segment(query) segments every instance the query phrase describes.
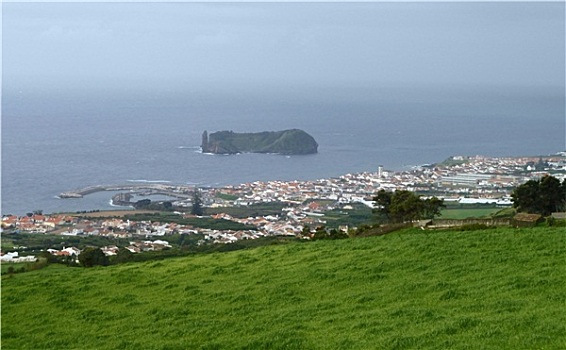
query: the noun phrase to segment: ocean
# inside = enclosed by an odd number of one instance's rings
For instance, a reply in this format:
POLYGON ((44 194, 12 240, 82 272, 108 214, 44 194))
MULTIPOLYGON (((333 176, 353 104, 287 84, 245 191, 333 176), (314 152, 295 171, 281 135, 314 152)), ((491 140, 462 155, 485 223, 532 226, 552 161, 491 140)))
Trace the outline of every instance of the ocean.
POLYGON ((55 197, 61 192, 96 184, 120 184, 135 181, 148 181, 215 186, 270 180, 303 180, 334 177, 348 173, 375 171, 379 164, 390 170, 403 170, 419 164, 439 162, 453 155, 515 156, 552 154, 565 149, 564 88, 456 87, 397 87, 375 88, 332 88, 300 87, 293 89, 258 89, 254 91, 187 91, 175 88, 92 91, 77 89, 66 91, 4 91, 2 98, 2 154, 1 213, 22 215, 38 209, 46 213, 110 208, 110 193, 100 192, 79 199, 59 199, 55 197), (300 156, 288 156, 265 154, 216 155, 202 154, 199 148, 203 131, 233 130, 237 133, 287 129, 302 128, 319 142, 319 154, 300 156))

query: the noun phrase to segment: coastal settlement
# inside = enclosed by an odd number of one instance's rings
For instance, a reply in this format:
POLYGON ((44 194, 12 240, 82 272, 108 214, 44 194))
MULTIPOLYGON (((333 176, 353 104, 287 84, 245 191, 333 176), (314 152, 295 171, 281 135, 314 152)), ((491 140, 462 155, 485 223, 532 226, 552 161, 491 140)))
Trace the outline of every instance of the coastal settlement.
MULTIPOLYGON (((552 156, 542 157, 512 157, 454 156, 439 164, 418 166, 406 171, 386 171, 381 165, 373 172, 347 174, 334 178, 305 181, 259 181, 231 186, 198 189, 202 196, 203 206, 217 209, 212 219, 223 219, 250 226, 251 230, 216 230, 175 223, 146 220, 138 221, 120 218, 86 218, 70 214, 44 215, 40 213, 30 213, 26 216, 2 215, 2 230, 42 234, 46 233, 70 236, 99 236, 131 239, 130 246, 124 247, 134 253, 170 247, 165 236, 176 234, 188 235, 199 234, 203 237, 202 243, 231 243, 244 239, 252 239, 269 236, 302 236, 306 227, 313 228, 326 225, 325 212, 337 210, 346 215, 355 205, 375 206, 371 198, 380 190, 409 190, 425 196, 436 196, 448 203, 492 205, 503 208, 512 206, 510 195, 512 190, 526 181, 550 174, 562 181, 566 178, 566 151, 552 156), (241 218, 237 218, 221 211, 226 207, 248 207, 267 203, 282 203, 281 210, 278 214, 241 218)), ((163 194, 176 198, 171 203, 174 213, 182 217, 192 217, 187 212, 193 203, 194 186, 153 184, 130 186, 93 186, 80 190, 63 193, 60 197, 78 197, 102 190, 126 190, 131 191, 113 196, 122 205, 129 205, 130 193, 163 194)), ((49 251, 56 255, 77 255, 81 252, 75 248, 49 251)), ((102 249, 106 255, 116 255, 119 247, 109 246, 102 249)), ((8 261, 18 258, 17 254, 11 253, 4 256, 3 260, 8 261)), ((349 227, 343 225, 337 229, 348 232, 349 227)))

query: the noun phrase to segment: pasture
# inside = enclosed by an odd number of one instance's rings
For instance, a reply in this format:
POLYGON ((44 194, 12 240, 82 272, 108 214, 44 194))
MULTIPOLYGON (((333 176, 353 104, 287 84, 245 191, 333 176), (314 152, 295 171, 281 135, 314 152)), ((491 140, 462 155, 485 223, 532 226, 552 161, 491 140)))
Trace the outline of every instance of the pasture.
POLYGON ((53 265, 41 270, 2 277, 2 349, 9 349, 417 349, 562 349, 566 347, 566 288, 566 244, 564 228, 541 227, 524 229, 501 228, 467 232, 406 230, 382 236, 331 241, 300 242, 224 253, 213 253, 155 261, 91 268, 74 268, 53 265))

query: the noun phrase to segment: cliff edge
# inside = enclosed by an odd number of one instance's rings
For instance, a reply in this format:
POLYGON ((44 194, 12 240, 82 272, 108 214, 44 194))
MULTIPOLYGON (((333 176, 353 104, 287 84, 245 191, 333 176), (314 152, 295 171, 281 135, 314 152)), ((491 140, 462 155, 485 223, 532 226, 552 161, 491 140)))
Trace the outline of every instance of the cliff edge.
POLYGON ((269 131, 254 133, 236 133, 232 131, 220 131, 209 134, 205 130, 202 136, 202 142, 201 147, 203 153, 224 154, 249 153, 273 153, 289 155, 310 154, 317 153, 318 145, 314 138, 303 130, 295 129, 280 131, 269 131))

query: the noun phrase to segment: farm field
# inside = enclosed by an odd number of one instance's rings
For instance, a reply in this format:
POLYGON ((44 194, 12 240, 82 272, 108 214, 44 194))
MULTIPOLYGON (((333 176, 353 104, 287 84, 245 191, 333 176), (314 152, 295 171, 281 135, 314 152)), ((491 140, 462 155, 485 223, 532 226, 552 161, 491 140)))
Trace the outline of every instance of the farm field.
POLYGON ((210 349, 471 349, 562 349, 566 347, 565 280, 566 235, 563 228, 540 227, 524 229, 501 228, 467 232, 406 230, 378 237, 296 243, 236 251, 86 269, 52 265, 42 270, 2 277, 2 349, 9 349, 210 349))
POLYGON ((0 266, 0 273, 5 273, 8 271, 9 267, 11 267, 15 269, 19 269, 22 267, 26 266, 26 265, 25 261, 24 263, 1 263, 0 266))
POLYGON ((440 219, 458 219, 477 218, 488 217, 492 214, 494 214, 502 210, 499 208, 471 208, 469 209, 465 208, 459 209, 461 208, 448 208, 442 210, 441 213, 440 219))

